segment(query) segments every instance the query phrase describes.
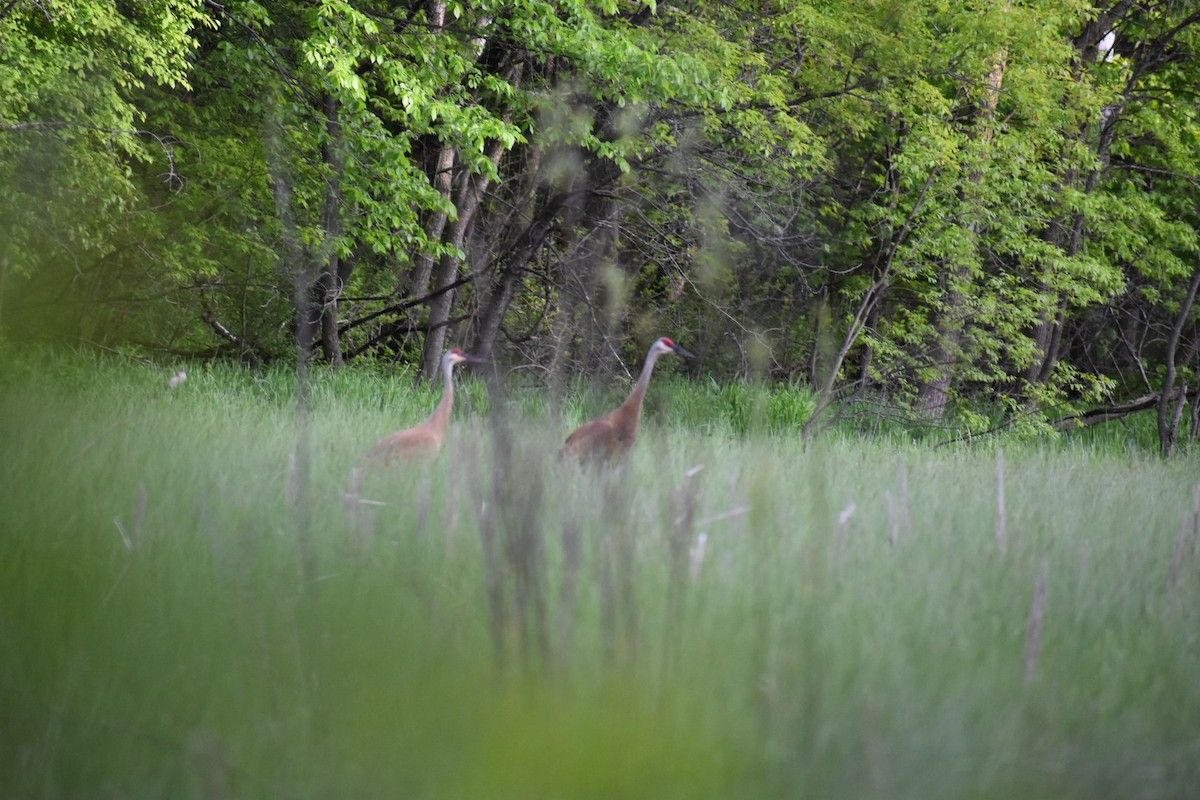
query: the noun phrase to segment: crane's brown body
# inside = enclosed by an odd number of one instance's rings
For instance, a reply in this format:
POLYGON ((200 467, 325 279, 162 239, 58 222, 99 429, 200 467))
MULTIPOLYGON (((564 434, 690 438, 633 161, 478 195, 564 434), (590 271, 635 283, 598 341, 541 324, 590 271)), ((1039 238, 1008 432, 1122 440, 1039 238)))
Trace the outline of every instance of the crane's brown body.
POLYGON ((566 440, 561 450, 563 456, 585 459, 610 460, 624 455, 631 449, 636 440, 640 420, 645 388, 636 389, 619 408, 608 414, 586 423, 575 430, 566 440))
POLYGON ((443 382, 444 386, 442 398, 430 416, 422 422, 412 427, 392 434, 379 441, 368 454, 368 458, 375 463, 389 464, 430 459, 437 455, 440 450, 450 418, 454 395, 452 372, 454 365, 470 359, 462 351, 455 349, 446 353, 442 360, 443 382))
POLYGON ((560 457, 591 461, 610 461, 621 457, 628 453, 636 442, 642 412, 643 402, 655 362, 660 355, 670 353, 691 357, 691 353, 666 338, 658 339, 651 347, 641 374, 630 395, 618 408, 608 414, 586 423, 575 430, 566 440, 560 451, 560 457))

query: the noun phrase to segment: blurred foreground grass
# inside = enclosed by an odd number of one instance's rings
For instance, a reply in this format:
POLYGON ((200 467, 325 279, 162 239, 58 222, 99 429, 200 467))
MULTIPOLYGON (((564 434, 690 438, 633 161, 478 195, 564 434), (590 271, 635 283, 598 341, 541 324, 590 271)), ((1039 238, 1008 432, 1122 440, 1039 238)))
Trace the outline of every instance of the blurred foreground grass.
MULTIPOLYGON (((836 434, 804 451, 785 426, 688 425, 700 406, 737 390, 674 385, 648 410, 643 439, 626 469, 603 478, 557 466, 552 453, 588 404, 565 405, 561 419, 536 402, 502 404, 466 381, 447 448, 432 468, 368 473, 356 489, 350 477, 357 459, 379 436, 424 417, 437 395, 364 372, 318 377, 308 439, 299 436, 287 378, 222 368, 200 371, 172 392, 162 371, 133 363, 71 359, 6 363, 0 408, 0 796, 7 798, 142 797, 702 798, 707 797, 1184 798, 1200 789, 1200 543, 1194 495, 1200 474, 1195 456, 1168 462, 1127 450, 1118 458, 1079 444, 1017 447, 1006 455, 1003 547, 998 537, 998 465, 994 451, 932 449, 836 434)), ((795 413, 795 397, 764 406, 771 421, 795 413)))

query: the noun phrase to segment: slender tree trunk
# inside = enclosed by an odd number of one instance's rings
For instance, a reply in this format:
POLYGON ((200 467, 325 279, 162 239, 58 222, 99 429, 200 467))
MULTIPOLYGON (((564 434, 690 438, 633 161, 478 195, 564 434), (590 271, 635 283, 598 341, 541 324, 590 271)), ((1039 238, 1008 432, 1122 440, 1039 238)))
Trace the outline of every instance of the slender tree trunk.
POLYGON ((293 280, 297 347, 307 363, 311 358, 314 346, 320 342, 324 356, 337 367, 343 363, 339 336, 338 300, 351 265, 340 263, 338 247, 343 231, 342 215, 344 162, 341 143, 341 127, 336 99, 328 93, 324 99, 327 139, 322 148, 322 156, 329 173, 321 216, 323 242, 316 249, 306 246, 301 240, 295 214, 289 165, 284 143, 277 133, 282 121, 270 120, 268 134, 268 169, 283 233, 285 262, 293 280))
MULTIPOLYGON (((441 144, 432 165, 431 184, 447 202, 451 199, 454 168, 457 154, 455 149, 447 144, 441 144)), ((428 293, 436 259, 428 250, 417 255, 407 287, 399 286, 397 292, 401 298, 406 294, 411 297, 420 297, 428 293)), ((424 226, 426 241, 431 245, 441 241, 448 217, 447 212, 441 210, 428 213, 424 226)), ((440 35, 444 27, 446 9, 444 0, 429 0, 426 4, 429 32, 434 35, 440 35)))
MULTIPOLYGON (((855 396, 861 396, 870 383, 870 375, 875 353, 873 346, 865 346, 859 369, 859 376, 858 387, 855 391, 855 396)), ((874 331, 878 328, 880 316, 880 307, 877 303, 868 314, 864 330, 869 331, 874 331)))
POLYGON ((584 196, 574 247, 564 260, 563 271, 568 301, 587 307, 581 325, 588 364, 613 366, 617 360, 611 340, 613 318, 609 311, 616 310, 610 302, 608 310, 600 302, 600 294, 604 291, 603 268, 613 263, 622 223, 622 207, 616 196, 609 190, 621 175, 616 166, 607 160, 589 160, 581 185, 584 196))
POLYGON ((500 328, 506 313, 517 293, 517 287, 530 262, 537 256, 550 232, 553 221, 560 211, 564 201, 563 195, 557 193, 543 202, 535 218, 531 220, 513 247, 505 249, 510 254, 505 259, 503 268, 484 305, 479 320, 476 337, 472 345, 472 354, 491 360, 500 328))
POLYGON ((313 323, 312 288, 317 277, 309 251, 303 246, 294 212, 292 180, 282 132, 284 123, 280 117, 278 103, 274 103, 266 126, 265 143, 268 175, 282 232, 282 247, 281 260, 284 271, 291 277, 295 310, 297 350, 298 363, 303 366, 305 375, 317 329, 313 323))
POLYGON ((1185 382, 1181 391, 1176 391, 1177 371, 1176 361, 1179 341, 1195 302, 1197 292, 1200 287, 1200 263, 1198 263, 1189 283, 1187 292, 1174 321, 1167 345, 1165 356, 1166 373, 1158 404, 1158 428, 1161 450, 1164 458, 1172 455, 1176 442, 1183 408, 1187 401, 1187 387, 1185 382))
MULTIPOLYGON (((434 290, 448 289, 455 280, 461 263, 460 256, 490 182, 486 176, 463 173, 461 187, 456 197, 457 218, 450 227, 445 243, 454 251, 441 256, 435 277, 434 290)), ((436 378, 445 344, 446 334, 456 293, 453 289, 439 292, 429 303, 428 328, 426 334, 422 359, 422 373, 429 381, 436 378)), ((503 153, 503 143, 495 142, 488 156, 496 164, 503 153)))
POLYGON ((828 321, 830 317, 829 304, 824 298, 817 303, 814 356, 810 364, 810 375, 819 393, 819 398, 812 414, 801 430, 801 437, 807 441, 813 433, 826 425, 825 414, 838 403, 841 392, 836 387, 838 377, 849 354, 858 342, 864 328, 893 282, 895 260, 901 246, 911 233, 930 189, 937 176, 936 172, 930 172, 903 225, 890 235, 887 243, 876 256, 875 280, 863 295, 839 344, 836 334, 831 331, 828 321))
POLYGON ((1034 380, 1039 383, 1044 384, 1048 383, 1060 354, 1063 329, 1066 317, 1066 300, 1060 300, 1057 309, 1050 315, 1039 329, 1038 334, 1035 340, 1042 355, 1041 364, 1034 380))
POLYGON ((521 188, 512 202, 513 211, 494 237, 488 237, 503 242, 494 248, 498 256, 479 262, 477 273, 490 277, 486 299, 481 296, 471 352, 479 357, 490 360, 500 326, 515 293, 516 277, 535 255, 536 249, 530 250, 528 246, 534 219, 543 219, 541 212, 536 210, 539 188, 543 177, 541 173, 542 149, 536 145, 526 148, 525 162, 520 171, 522 178, 521 188))
MULTIPOLYGON (((453 173, 456 157, 456 149, 444 144, 439 149, 434 168, 432 184, 447 201, 451 200, 453 173)), ((428 293, 436 258, 426 250, 416 257, 412 274, 407 287, 407 296, 420 297, 428 293)), ((433 244, 441 241, 445 228, 448 216, 445 211, 436 211, 427 215, 424 228, 427 243, 433 244)), ((399 293, 402 297, 406 292, 402 288, 399 293)))
POLYGON ((339 333, 339 320, 338 301, 353 262, 341 263, 338 250, 344 229, 343 218, 343 198, 344 158, 342 148, 343 141, 338 103, 333 95, 327 93, 325 99, 326 141, 323 147, 324 159, 329 172, 322 216, 326 255, 317 287, 323 355, 336 368, 343 364, 339 333))
MULTIPOLYGON (((478 213, 490 184, 490 178, 481 174, 475 175, 464 171, 460 180, 460 186, 455 198, 455 205, 458 215, 451 226, 445 242, 453 251, 441 257, 434 279, 433 291, 441 290, 429 304, 428 325, 422 354, 422 373, 429 381, 436 378, 456 293, 451 287, 456 279, 461 260, 459 254, 463 252, 478 213)), ((487 156, 492 163, 498 165, 505 151, 504 143, 498 140, 491 144, 487 156)), ((514 86, 519 85, 523 69, 523 64, 514 64, 507 71, 506 79, 514 86)))
POLYGON ((569 274, 569 255, 576 251, 584 214, 583 192, 579 189, 586 184, 586 176, 581 170, 569 171, 556 187, 564 198, 560 232, 555 242, 559 251, 568 255, 560 262, 555 289, 559 302, 554 314, 552 324, 553 349, 547 367, 548 379, 554 399, 561 398, 566 375, 565 365, 576 331, 575 314, 580 302, 578 294, 574 289, 569 274))
POLYGON ((317 271, 312 255, 302 244, 295 215, 292 180, 283 135, 283 123, 278 102, 271 104, 265 135, 267 170, 282 231, 281 262, 293 279, 293 297, 296 313, 296 374, 297 432, 288 492, 295 508, 296 535, 299 549, 299 571, 303 587, 315 587, 316 564, 311 542, 310 464, 311 460, 310 416, 311 396, 310 375, 312 335, 312 289, 317 271))

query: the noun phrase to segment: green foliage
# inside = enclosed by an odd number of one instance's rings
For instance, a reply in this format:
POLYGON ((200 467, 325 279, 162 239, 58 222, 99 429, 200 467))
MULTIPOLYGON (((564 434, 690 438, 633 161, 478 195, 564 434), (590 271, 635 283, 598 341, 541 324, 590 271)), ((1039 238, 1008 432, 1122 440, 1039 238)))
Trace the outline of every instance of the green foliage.
POLYGON ((17 316, 21 328, 48 335, 89 340, 128 339, 131 332, 117 313, 90 314, 89 302, 121 296, 126 248, 138 248, 141 242, 128 234, 145 211, 136 172, 152 170, 158 184, 176 187, 181 178, 176 169, 177 140, 151 124, 141 99, 148 86, 186 90, 197 27, 207 23, 198 3, 187 0, 154 0, 122 9, 102 0, 73 2, 9 2, 0 21, 0 39, 5 43, 0 69, 0 251, 4 275, 29 279, 37 286, 25 300, 32 313, 17 316), (74 295, 81 302, 68 308, 55 308, 56 299, 74 295))
MULTIPOLYGON (((803 415, 770 408, 770 394, 728 378, 767 375, 782 386, 821 382, 827 367, 839 398, 870 392, 935 419, 949 409, 980 426, 992 407, 1025 412, 1154 390, 1166 372, 1167 344, 1200 251, 1195 193, 1200 137, 1192 95, 1198 76, 1196 19, 1185 6, 1054 2, 951 4, 929 0, 788 0, 782 3, 448 2, 250 0, 119 3, 17 1, 0 18, 0 321, 7 331, 121 348, 261 362, 293 357, 298 304, 309 299, 341 336, 339 356, 410 357, 441 337, 505 350, 491 355, 520 367, 568 363, 605 364, 630 341, 670 333, 702 350, 719 426, 769 433, 803 415), (456 290, 421 304, 412 297, 457 280, 456 290), (1106 26, 1117 34, 1111 53, 1096 50, 1106 26)), ((1195 375, 1195 311, 1183 318, 1175 372, 1195 375)))
POLYGON ((155 160, 161 168, 171 155, 170 144, 144 128, 145 113, 138 103, 139 93, 146 86, 186 87, 190 56, 195 45, 194 27, 204 19, 195 2, 187 0, 154 0, 124 14, 103 0, 10 4, 0 22, 0 37, 6 42, 0 72, 0 185, 4 185, 5 255, 16 270, 33 270, 48 239, 79 259, 105 247, 133 199, 128 164, 155 160), (46 220, 39 239, 31 239, 30 217, 46 220))

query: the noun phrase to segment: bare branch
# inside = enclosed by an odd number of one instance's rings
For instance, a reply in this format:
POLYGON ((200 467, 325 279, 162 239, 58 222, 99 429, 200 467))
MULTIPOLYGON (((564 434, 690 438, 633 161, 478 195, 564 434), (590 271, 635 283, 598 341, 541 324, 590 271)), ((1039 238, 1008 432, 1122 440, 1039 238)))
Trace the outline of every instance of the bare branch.
MULTIPOLYGON (((20 0, 10 0, 6 6, 0 12, 0 21, 10 15, 20 0)), ((51 22, 55 21, 49 10, 44 4, 31 0, 32 4, 36 6, 45 16, 51 22)))

